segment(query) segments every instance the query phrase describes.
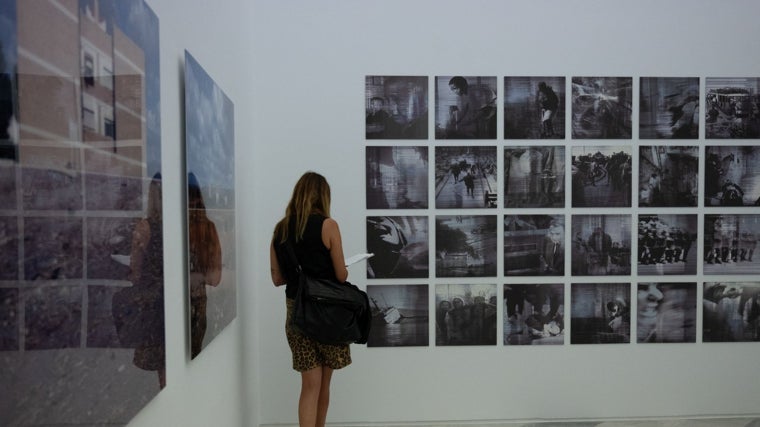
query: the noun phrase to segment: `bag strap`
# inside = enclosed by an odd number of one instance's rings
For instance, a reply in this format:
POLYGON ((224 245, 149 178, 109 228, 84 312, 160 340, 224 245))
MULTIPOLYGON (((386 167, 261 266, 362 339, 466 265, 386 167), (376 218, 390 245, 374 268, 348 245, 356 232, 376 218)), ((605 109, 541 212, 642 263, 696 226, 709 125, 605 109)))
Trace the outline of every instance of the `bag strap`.
POLYGON ((293 247, 292 243, 289 238, 285 243, 286 248, 292 263, 296 266, 296 270, 299 275, 302 271, 302 269, 300 263, 299 263, 293 247))

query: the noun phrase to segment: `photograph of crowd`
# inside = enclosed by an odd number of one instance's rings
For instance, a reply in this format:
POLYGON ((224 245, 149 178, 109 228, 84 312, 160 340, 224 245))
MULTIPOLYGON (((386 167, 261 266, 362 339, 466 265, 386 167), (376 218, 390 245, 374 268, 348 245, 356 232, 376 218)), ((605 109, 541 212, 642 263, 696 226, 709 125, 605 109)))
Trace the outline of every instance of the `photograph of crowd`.
POLYGON ((699 131, 699 77, 640 77, 639 134, 640 139, 697 139, 699 131))
POLYGON ((428 76, 365 76, 365 101, 366 139, 428 139, 428 76))
POLYGON ((496 345, 497 331, 497 288, 495 284, 437 284, 435 293, 436 321, 436 346, 485 345, 496 345))
POLYGON ((563 276, 565 271, 565 222, 564 215, 504 215, 504 275, 509 276, 563 276))
POLYGON ((369 347, 429 346, 429 308, 428 285, 370 285, 366 287, 372 313, 371 327, 367 343, 369 347))
POLYGON ((636 326, 638 343, 696 343, 697 291, 697 285, 694 281, 690 283, 639 283, 637 293, 637 309, 636 326))
POLYGON ((534 208, 565 207, 565 146, 509 146, 504 149, 504 196, 506 208, 534 208))
POLYGON ((760 138, 760 78, 712 78, 708 77, 705 82, 706 98, 706 138, 729 139, 760 138))
POLYGON ((630 146, 583 146, 572 148, 572 207, 630 207, 632 194, 632 159, 630 146))
POLYGON ((733 342, 760 341, 760 282, 705 282, 704 286, 703 301, 703 342, 733 342))
POLYGON ((706 146, 705 151, 705 206, 760 206, 760 157, 760 146, 706 146))
POLYGON ((559 345, 564 344, 564 284, 560 283, 552 284, 507 284, 503 286, 504 298, 504 320, 503 341, 504 345, 559 345))
POLYGON ((696 214, 647 214, 638 216, 638 253, 637 274, 642 275, 672 275, 687 274, 692 275, 697 273, 697 254, 698 218, 696 214))
POLYGON ((471 76, 438 76, 434 79, 436 83, 435 102, 435 139, 496 139, 497 121, 497 77, 471 76))
POLYGON ((572 77, 572 139, 630 139, 632 126, 632 77, 572 77))
POLYGON ((496 216, 451 215, 449 216, 436 216, 436 277, 496 277, 497 251, 496 216))
POLYGON ((366 203, 367 209, 426 209, 428 205, 428 147, 422 146, 367 146, 366 151, 366 203))
POLYGON ((704 220, 704 274, 760 274, 760 260, 754 255, 760 235, 760 215, 706 214, 704 220))
POLYGON ((565 139, 565 105, 566 101, 565 90, 565 77, 504 77, 504 139, 565 139))
POLYGON ((496 208, 498 202, 496 146, 447 146, 435 148, 435 207, 439 209, 452 208, 496 208))
POLYGON ((631 271, 631 215, 606 214, 608 215, 572 215, 572 224, 571 272, 573 276, 629 275, 631 271))
POLYGON ((367 278, 427 278, 429 274, 429 229, 427 216, 368 216, 367 221, 367 252, 375 255, 367 259, 367 278))
POLYGON ((696 207, 698 200, 698 184, 699 146, 639 146, 639 206, 648 207, 696 207))
POLYGON ((631 326, 630 311, 631 283, 571 283, 571 344, 597 344, 630 343, 631 326))

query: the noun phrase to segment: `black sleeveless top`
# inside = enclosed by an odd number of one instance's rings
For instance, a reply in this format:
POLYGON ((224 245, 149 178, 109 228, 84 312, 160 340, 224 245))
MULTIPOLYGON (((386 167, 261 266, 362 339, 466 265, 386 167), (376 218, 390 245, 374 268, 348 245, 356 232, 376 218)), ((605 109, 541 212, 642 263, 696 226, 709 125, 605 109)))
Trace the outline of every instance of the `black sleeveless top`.
MULTIPOLYGON (((305 272, 313 277, 322 278, 336 278, 335 273, 329 251, 325 246, 322 240, 322 227, 326 217, 321 215, 311 214, 308 219, 303 238, 296 244, 292 232, 288 239, 293 246, 298 261, 305 272)), ((280 269, 286 280, 286 298, 295 298, 298 290, 298 275, 287 249, 286 244, 280 243, 276 235, 274 247, 280 269)), ((295 230, 295 223, 290 223, 290 230, 295 230)))

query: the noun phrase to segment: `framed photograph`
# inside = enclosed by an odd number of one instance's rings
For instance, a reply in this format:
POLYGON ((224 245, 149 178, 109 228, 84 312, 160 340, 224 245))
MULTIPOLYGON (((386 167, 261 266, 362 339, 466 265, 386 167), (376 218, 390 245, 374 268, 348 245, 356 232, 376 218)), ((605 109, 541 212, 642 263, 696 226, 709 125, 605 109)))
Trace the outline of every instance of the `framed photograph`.
POLYGON ((370 285, 366 286, 372 312, 372 325, 367 343, 369 347, 429 346, 429 310, 428 285, 370 285))
POLYGON ((704 220, 704 267, 703 271, 705 275, 716 274, 760 274, 760 259, 755 253, 760 235, 760 215, 754 214, 706 214, 704 220))
POLYGON ((367 278, 429 278, 429 229, 427 216, 370 216, 366 218, 367 230, 367 252, 375 254, 367 260, 367 278))
POLYGON ((435 292, 436 322, 436 346, 496 345, 497 291, 495 284, 437 284, 435 292))
POLYGON ((650 283, 638 283, 637 294, 637 302, 636 325, 638 343, 696 343, 697 305, 697 286, 695 282, 685 283, 648 282, 650 283))
POLYGON ((365 101, 366 139, 406 139, 419 140, 428 138, 428 76, 365 76, 365 101))
POLYGON ((638 214, 638 251, 637 274, 642 275, 692 275, 697 273, 698 218, 696 214, 638 214))
POLYGON ((424 146, 405 147, 401 146, 373 146, 366 148, 366 203, 367 209, 428 209, 428 147, 424 146))
POLYGON ((640 207, 696 207, 698 200, 698 190, 699 146, 639 146, 639 193, 638 202, 640 207))
POLYGON ((632 77, 572 77, 572 139, 630 139, 632 126, 632 77))
POLYGON ((760 77, 741 78, 729 77, 709 77, 705 79, 706 101, 706 139, 752 139, 760 137, 760 113, 758 109, 760 81, 760 77))
POLYGON ((509 276, 564 276, 565 270, 565 220, 564 215, 504 215, 504 275, 509 276))
POLYGON ((615 344, 630 343, 631 324, 630 319, 631 283, 571 283, 571 319, 570 340, 571 344, 615 344))
POLYGON ((539 284, 505 284, 503 288, 504 296, 504 306, 503 341, 504 345, 559 345, 564 344, 565 329, 564 318, 564 284, 560 283, 550 284, 543 283, 539 284))
POLYGON ((760 341, 760 282, 705 282, 703 289, 703 342, 735 342, 760 341))
POLYGON ((572 207, 630 207, 632 195, 632 159, 630 146, 577 146, 572 148, 572 207))
POLYGON ((504 139, 565 139, 565 118, 566 108, 565 77, 545 77, 504 77, 504 139))
POLYGON ((436 216, 436 277, 492 277, 496 276, 497 255, 496 216, 454 215, 436 216))
POLYGON ((565 146, 509 146, 504 148, 504 203, 506 208, 557 208, 565 206, 565 146))
POLYGON ((699 92, 699 77, 640 77, 639 121, 639 138, 644 139, 697 139, 699 134, 700 99, 699 92))
POLYGON ((705 173, 704 180, 705 196, 704 203, 705 207, 720 206, 760 206, 760 174, 757 173, 757 169, 760 164, 760 146, 705 146, 705 173))
POLYGON ((630 215, 602 214, 600 215, 572 215, 572 224, 571 272, 573 276, 584 276, 631 275, 631 219, 630 215))
POLYGON ((435 148, 435 205, 436 209, 457 208, 496 208, 498 203, 496 146, 440 146, 435 148))
POLYGON ((434 79, 436 83, 435 100, 436 104, 435 121, 435 139, 496 139, 497 123, 497 77, 475 76, 438 76, 434 79))

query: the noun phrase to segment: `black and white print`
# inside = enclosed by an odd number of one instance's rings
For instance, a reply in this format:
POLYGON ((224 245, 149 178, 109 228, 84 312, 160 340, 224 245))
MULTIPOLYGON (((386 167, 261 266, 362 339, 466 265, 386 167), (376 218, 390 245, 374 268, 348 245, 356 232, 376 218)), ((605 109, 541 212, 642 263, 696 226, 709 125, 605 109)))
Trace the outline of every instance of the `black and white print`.
POLYGON ((423 146, 406 147, 398 146, 366 147, 366 185, 367 209, 426 209, 428 205, 428 148, 423 146))
POLYGON ((760 150, 760 146, 706 146, 705 151, 705 173, 704 180, 705 198, 704 203, 706 207, 717 206, 760 206, 760 150))
POLYGON ((630 207, 632 194, 632 159, 630 146, 583 146, 572 148, 572 207, 630 207))
POLYGON ((498 203, 496 146, 446 146, 435 148, 435 205, 436 209, 455 208, 496 208, 498 203))
POLYGON ((632 126, 632 77, 572 77, 572 139, 630 139, 632 126))
POLYGON ((636 327, 637 343, 696 343, 697 283, 682 283, 650 282, 648 283, 638 283, 637 294, 636 327))
POLYGON ((760 215, 754 214, 706 214, 704 220, 704 274, 760 274, 760 258, 755 253, 760 235, 760 215))
POLYGON ((504 196, 506 208, 534 208, 565 207, 565 148, 561 146, 509 146, 504 149, 504 196))
POLYGON ((687 274, 692 275, 697 273, 698 218, 696 214, 639 214, 638 219, 638 256, 637 271, 639 275, 676 275, 687 274))
POLYGON ((367 251, 374 254, 367 262, 367 278, 418 278, 429 277, 429 229, 427 216, 369 216, 367 220, 367 251))
POLYGON ((429 322, 428 285, 367 285, 367 291, 372 312, 372 324, 367 344, 371 347, 429 346, 429 322))
POLYGON ((631 283, 571 283, 571 344, 613 344, 630 343, 631 325, 630 301, 631 289, 631 283))
POLYGON ((631 275, 631 219, 630 215, 607 214, 609 215, 572 215, 572 226, 571 271, 573 276, 631 275))
POLYGON ((563 215, 504 215, 504 275, 509 276, 563 276, 565 272, 565 220, 563 215))
POLYGON ((699 131, 699 77, 640 77, 639 125, 639 137, 643 139, 697 139, 699 131))
POLYGON ((566 110, 565 77, 504 77, 504 139, 565 139, 565 114, 566 110))
POLYGON ((733 342, 760 341, 760 282, 705 282, 703 290, 703 342, 733 342))
POLYGON ((475 76, 436 76, 436 86, 435 135, 436 139, 496 139, 497 113, 497 77, 475 76))
POLYGON ((564 284, 560 283, 552 284, 543 283, 539 284, 505 284, 503 288, 504 295, 503 345, 559 345, 564 344, 565 329, 564 318, 564 284))
POLYGON ((437 284, 436 289, 435 301, 436 313, 436 346, 492 345, 496 345, 497 333, 497 290, 495 284, 437 284))
POLYGON ((706 96, 706 138, 723 139, 735 139, 756 138, 760 137, 760 78, 730 78, 708 77, 705 82, 706 96))
POLYGON ((650 207, 696 207, 698 202, 698 184, 699 146, 639 146, 639 169, 638 173, 639 187, 639 195, 638 200, 639 206, 650 207))
POLYGON ((366 139, 411 139, 416 140, 428 138, 428 76, 365 76, 365 103, 366 139))
POLYGON ((497 255, 496 216, 451 215, 451 216, 436 216, 436 277, 492 277, 496 276, 497 255))

